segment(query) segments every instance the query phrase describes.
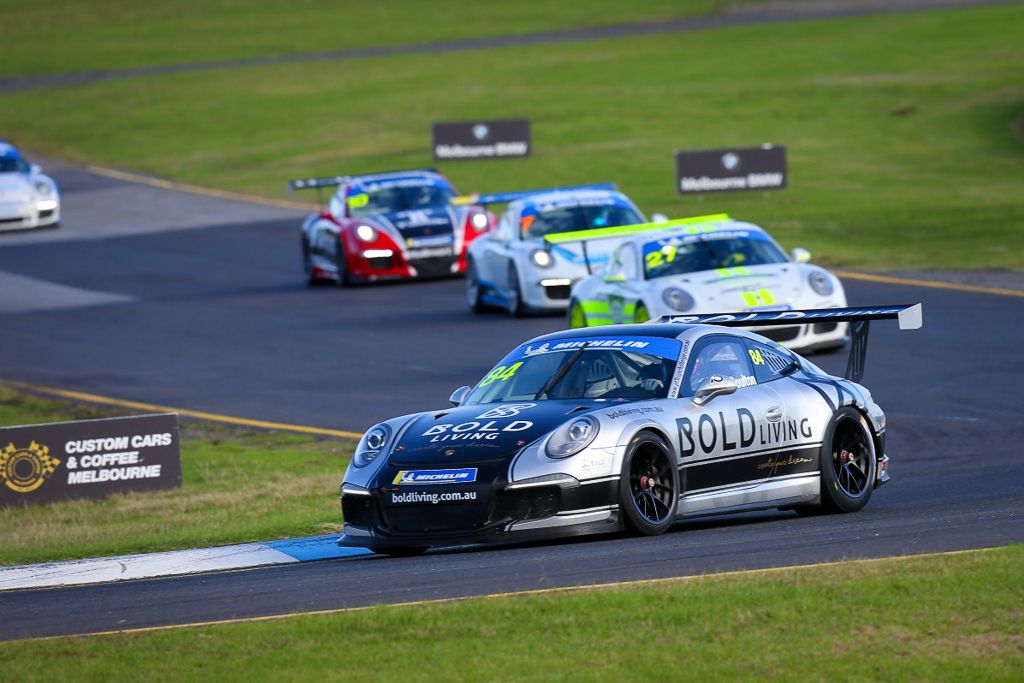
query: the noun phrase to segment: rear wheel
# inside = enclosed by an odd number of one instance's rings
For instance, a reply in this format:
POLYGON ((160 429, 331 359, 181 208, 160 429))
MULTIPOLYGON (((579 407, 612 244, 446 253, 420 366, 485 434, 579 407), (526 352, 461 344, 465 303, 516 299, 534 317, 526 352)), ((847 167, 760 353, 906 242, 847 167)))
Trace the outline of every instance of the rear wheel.
POLYGON ((678 471, 671 457, 669 447, 662 438, 650 432, 641 432, 632 441, 627 449, 619 486, 619 505, 627 530, 640 535, 657 535, 667 530, 675 519, 679 492, 678 471))
POLYGON ((827 430, 820 456, 821 488, 821 505, 823 510, 833 512, 854 512, 860 510, 868 501, 874 488, 877 463, 872 433, 865 417, 854 408, 845 407, 836 412, 827 430))
POLYGON ((578 328, 584 328, 588 326, 586 315, 581 304, 575 300, 571 300, 568 312, 568 327, 573 329, 578 328))
POLYGON ((635 307, 634 320, 633 322, 638 324, 645 323, 651 318, 648 310, 642 302, 638 302, 635 307))
POLYGON ((479 313, 485 310, 485 306, 483 302, 482 295, 483 294, 475 264, 472 260, 468 260, 466 276, 467 284, 467 300, 470 308, 474 313, 479 313))

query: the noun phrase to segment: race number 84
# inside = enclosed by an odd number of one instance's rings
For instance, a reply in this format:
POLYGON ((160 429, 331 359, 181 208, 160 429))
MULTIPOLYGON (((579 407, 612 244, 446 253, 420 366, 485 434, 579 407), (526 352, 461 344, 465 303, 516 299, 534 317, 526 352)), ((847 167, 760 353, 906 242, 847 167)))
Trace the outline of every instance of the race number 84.
POLYGON ((501 365, 494 368, 488 374, 480 383, 480 387, 485 387, 496 381, 500 381, 504 382, 513 377, 518 370, 524 363, 520 361, 508 366, 501 365))

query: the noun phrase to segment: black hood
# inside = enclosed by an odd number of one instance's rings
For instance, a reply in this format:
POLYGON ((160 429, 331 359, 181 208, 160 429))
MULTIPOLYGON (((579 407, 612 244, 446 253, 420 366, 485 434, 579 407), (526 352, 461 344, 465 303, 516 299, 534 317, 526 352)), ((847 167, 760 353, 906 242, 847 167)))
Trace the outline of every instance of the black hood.
POLYGON ((452 234, 454 229, 451 214, 447 208, 441 207, 435 207, 425 209, 394 212, 377 216, 381 221, 389 224, 399 231, 406 238, 419 238, 452 234))
POLYGON ((513 402, 463 406, 433 413, 425 413, 414 419, 396 446, 390 458, 391 464, 398 466, 418 466, 422 465, 451 466, 486 462, 511 458, 525 446, 550 432, 572 417, 610 404, 591 400, 547 400, 532 402, 513 402))

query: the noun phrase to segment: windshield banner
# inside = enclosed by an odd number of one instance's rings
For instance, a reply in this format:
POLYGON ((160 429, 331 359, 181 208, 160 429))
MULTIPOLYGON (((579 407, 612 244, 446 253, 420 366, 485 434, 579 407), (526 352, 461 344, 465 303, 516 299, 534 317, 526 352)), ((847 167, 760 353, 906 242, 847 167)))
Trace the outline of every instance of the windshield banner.
POLYGON ((613 336, 615 337, 592 337, 570 338, 534 344, 526 344, 519 347, 508 357, 511 360, 543 354, 571 351, 575 351, 584 346, 587 351, 614 350, 641 353, 673 360, 678 359, 681 347, 677 338, 649 337, 613 336))

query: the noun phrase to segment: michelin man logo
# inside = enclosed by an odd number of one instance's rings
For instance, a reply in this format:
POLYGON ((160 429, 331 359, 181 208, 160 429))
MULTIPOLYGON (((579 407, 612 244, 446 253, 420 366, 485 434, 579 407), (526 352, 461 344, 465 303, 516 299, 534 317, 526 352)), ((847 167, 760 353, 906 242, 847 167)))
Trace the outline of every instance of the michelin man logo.
POLYGON ((508 418, 519 415, 523 411, 535 407, 537 403, 516 403, 497 406, 489 410, 482 414, 477 416, 477 419, 508 418))
POLYGON ((472 131, 473 136, 480 141, 486 140, 489 135, 489 129, 487 125, 481 123, 473 126, 472 131))
POLYGON ((740 167, 740 157, 736 154, 732 152, 725 153, 721 160, 723 167, 730 172, 734 172, 740 167))
POLYGON ((547 353, 550 351, 550 342, 546 342, 535 348, 531 345, 526 348, 523 355, 529 356, 547 353))
POLYGON ((19 493, 28 493, 37 489, 49 478, 53 475, 61 461, 49 455, 49 448, 32 441, 28 447, 21 449, 17 448, 11 443, 5 448, 0 451, 0 479, 10 489, 19 493))

